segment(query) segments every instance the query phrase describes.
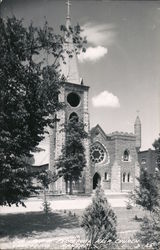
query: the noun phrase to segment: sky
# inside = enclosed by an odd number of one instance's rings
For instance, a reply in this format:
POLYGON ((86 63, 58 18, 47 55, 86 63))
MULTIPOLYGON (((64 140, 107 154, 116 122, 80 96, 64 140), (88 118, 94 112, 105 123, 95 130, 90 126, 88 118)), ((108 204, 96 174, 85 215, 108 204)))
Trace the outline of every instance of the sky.
MULTIPOLYGON (((142 127, 142 146, 141 150, 152 148, 152 144, 158 136, 160 132, 160 1, 119 1, 97 0, 71 0, 71 21, 73 26, 79 23, 83 30, 82 35, 87 36, 88 43, 86 53, 80 54, 79 59, 79 66, 80 76, 83 78, 84 84, 90 86, 89 95, 89 104, 90 122, 91 128, 98 123, 107 134, 115 131, 134 132, 134 124, 138 109, 142 127)), ((26 25, 32 20, 36 26, 43 25, 45 18, 57 33, 61 24, 65 24, 65 19, 67 11, 67 7, 64 0, 3 0, 1 4, 1 13, 3 17, 14 14, 18 18, 23 18, 26 25)))

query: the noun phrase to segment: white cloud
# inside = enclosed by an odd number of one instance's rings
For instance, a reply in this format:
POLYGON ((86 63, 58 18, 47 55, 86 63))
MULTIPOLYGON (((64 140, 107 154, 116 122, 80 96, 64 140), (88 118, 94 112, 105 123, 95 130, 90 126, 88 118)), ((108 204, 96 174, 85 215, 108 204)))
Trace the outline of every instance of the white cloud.
POLYGON ((95 95, 92 99, 92 103, 94 107, 109 107, 116 108, 120 107, 120 105, 118 97, 114 95, 106 90, 102 92, 96 96, 95 95))
POLYGON ((107 48, 100 46, 96 46, 98 47, 91 47, 87 48, 86 52, 85 53, 81 52, 78 56, 79 61, 82 62, 88 61, 92 62, 96 62, 97 61, 106 55, 108 50, 107 49, 107 48))
POLYGON ((115 28, 113 24, 99 24, 91 23, 87 23, 81 28, 83 29, 82 36, 86 36, 87 38, 88 43, 90 43, 94 45, 100 45, 107 46, 113 44, 116 35, 115 28))

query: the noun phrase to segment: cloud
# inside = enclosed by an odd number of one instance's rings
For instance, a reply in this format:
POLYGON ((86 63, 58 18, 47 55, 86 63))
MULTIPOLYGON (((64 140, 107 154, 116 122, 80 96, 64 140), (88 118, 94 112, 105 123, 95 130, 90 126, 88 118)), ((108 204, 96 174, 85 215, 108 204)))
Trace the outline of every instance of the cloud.
POLYGON ((109 107, 116 108, 120 107, 120 105, 118 97, 114 95, 106 90, 102 92, 96 96, 95 95, 92 99, 92 103, 94 107, 109 107))
POLYGON ((106 46, 113 44, 115 39, 116 34, 115 30, 115 26, 112 24, 97 24, 93 23, 89 22, 91 23, 87 23, 81 28, 83 29, 82 36, 86 36, 87 38, 88 43, 90 43, 97 46, 99 45, 106 46))
POLYGON ((87 61, 92 62, 96 62, 106 55, 108 50, 107 49, 107 48, 100 46, 96 46, 98 47, 91 47, 87 48, 86 52, 85 53, 81 52, 78 56, 79 61, 81 62, 85 62, 87 61))

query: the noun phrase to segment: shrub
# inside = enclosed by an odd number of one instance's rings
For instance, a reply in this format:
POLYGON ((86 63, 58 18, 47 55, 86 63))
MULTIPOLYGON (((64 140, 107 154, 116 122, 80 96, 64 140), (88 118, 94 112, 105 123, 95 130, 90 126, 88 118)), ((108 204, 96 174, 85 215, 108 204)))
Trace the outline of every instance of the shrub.
POLYGON ((149 218, 145 216, 141 225, 141 229, 140 232, 137 233, 137 237, 144 246, 148 245, 147 246, 154 249, 154 250, 158 249, 156 250, 160 249, 160 210, 158 207, 151 215, 151 217, 149 218))
POLYGON ((107 199, 105 196, 103 191, 99 185, 96 189, 95 196, 92 200, 92 204, 90 205, 86 208, 82 217, 81 226, 85 229, 89 244, 89 249, 94 249, 105 244, 105 245, 115 241, 117 237, 116 228, 117 221, 115 213, 113 211, 108 203, 107 199))
POLYGON ((129 202, 126 204, 126 209, 128 209, 128 210, 133 208, 132 203, 131 205, 131 201, 127 201, 129 202))
POLYGON ((46 200, 45 200, 42 205, 43 205, 43 210, 46 216, 50 215, 48 214, 51 213, 51 203, 46 200))
POLYGON ((44 187, 44 199, 42 204, 43 208, 43 211, 46 216, 46 217, 48 221, 49 214, 50 214, 52 210, 51 207, 51 203, 47 200, 46 191, 44 187))

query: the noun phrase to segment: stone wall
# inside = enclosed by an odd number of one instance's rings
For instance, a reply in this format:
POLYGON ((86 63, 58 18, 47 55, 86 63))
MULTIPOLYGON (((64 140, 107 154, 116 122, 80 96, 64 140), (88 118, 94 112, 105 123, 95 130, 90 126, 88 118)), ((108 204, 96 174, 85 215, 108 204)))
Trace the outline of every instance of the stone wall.
MULTIPOLYGON (((62 148, 65 143, 65 132, 63 131, 64 125, 68 120, 71 113, 74 112, 78 115, 79 119, 80 120, 86 124, 85 129, 88 134, 90 129, 89 123, 88 104, 88 91, 89 87, 83 85, 79 85, 70 83, 63 83, 60 88, 59 101, 65 103, 64 108, 59 111, 54 115, 56 115, 58 120, 56 124, 55 128, 50 130, 50 160, 49 169, 53 171, 55 167, 55 164, 59 157, 61 156, 62 152, 62 148), (79 95, 80 99, 80 104, 75 107, 71 106, 67 101, 67 95, 72 92, 73 92, 79 95)), ((84 171, 82 180, 78 183, 75 183, 74 188, 75 192, 78 192, 78 188, 81 193, 83 191, 82 190, 87 193, 91 192, 90 170, 89 153, 89 138, 84 140, 85 151, 86 159, 86 163, 87 161, 86 167, 84 171)), ((50 191, 61 194, 66 192, 65 191, 65 183, 63 179, 64 178, 60 178, 52 185, 50 185, 50 191)))
MULTIPOLYGON (((52 129, 50 129, 50 156, 49 169, 52 171, 57 171, 55 168, 55 166, 56 162, 61 155, 62 151, 62 148, 65 142, 65 134, 63 130, 65 121, 65 111, 66 110, 62 109, 56 113, 57 121, 54 128, 52 129)), ((63 178, 59 178, 55 183, 50 185, 50 191, 60 194, 65 192, 65 187, 64 183, 63 178)), ((64 102, 65 92, 64 86, 62 85, 60 89, 59 100, 60 102, 64 102)))

